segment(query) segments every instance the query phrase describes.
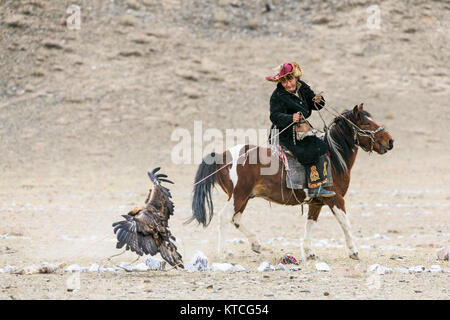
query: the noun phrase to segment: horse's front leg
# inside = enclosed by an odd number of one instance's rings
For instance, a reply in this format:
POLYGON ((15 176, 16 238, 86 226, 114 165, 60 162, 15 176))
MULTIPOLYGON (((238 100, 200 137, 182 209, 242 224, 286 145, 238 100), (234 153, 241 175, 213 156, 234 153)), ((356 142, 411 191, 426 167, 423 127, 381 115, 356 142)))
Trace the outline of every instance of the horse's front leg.
POLYGON ((336 218, 342 229, 344 233, 345 237, 347 253, 351 259, 359 260, 358 250, 353 240, 353 236, 352 236, 350 224, 346 212, 345 207, 345 203, 343 198, 338 198, 338 202, 333 205, 329 205, 331 210, 336 218))
POLYGON ((315 226, 322 207, 322 205, 309 205, 308 208, 308 217, 305 226, 305 233, 303 243, 303 254, 306 260, 316 259, 316 256, 312 250, 311 246, 312 236, 312 231, 315 226))

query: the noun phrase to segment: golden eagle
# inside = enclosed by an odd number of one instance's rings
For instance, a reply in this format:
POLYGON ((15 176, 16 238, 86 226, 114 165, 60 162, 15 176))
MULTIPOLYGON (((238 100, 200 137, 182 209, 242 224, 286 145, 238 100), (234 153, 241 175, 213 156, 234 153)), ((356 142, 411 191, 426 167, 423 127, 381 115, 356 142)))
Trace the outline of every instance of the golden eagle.
POLYGON ((141 256, 145 254, 155 255, 159 252, 164 260, 166 260, 172 266, 184 268, 182 262, 182 256, 178 253, 175 244, 170 240, 175 240, 168 228, 168 221, 174 210, 174 205, 171 199, 172 197, 169 189, 161 185, 161 182, 174 183, 167 179, 167 175, 161 173, 155 174, 160 170, 159 166, 147 174, 154 185, 150 191, 143 207, 138 207, 130 211, 127 215, 122 215, 126 220, 113 223, 114 231, 117 236, 118 241, 116 247, 119 249, 126 245, 126 250, 130 250, 141 256))

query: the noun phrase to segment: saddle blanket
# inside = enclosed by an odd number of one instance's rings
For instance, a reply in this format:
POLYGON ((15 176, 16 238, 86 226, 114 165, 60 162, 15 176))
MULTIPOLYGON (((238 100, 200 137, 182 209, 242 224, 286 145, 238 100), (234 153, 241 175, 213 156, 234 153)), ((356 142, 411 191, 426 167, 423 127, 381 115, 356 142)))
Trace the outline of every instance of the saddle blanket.
MULTIPOLYGON (((282 161, 287 174, 286 175, 286 184, 287 188, 294 189, 304 189, 308 188, 307 185, 306 169, 292 154, 292 153, 283 147, 279 145, 276 146, 272 145, 272 150, 282 161)), ((333 184, 331 169, 331 165, 327 165, 327 173, 328 181, 322 187, 332 186, 333 184)), ((327 154, 321 156, 319 161, 327 160, 329 164, 331 162, 327 154)))

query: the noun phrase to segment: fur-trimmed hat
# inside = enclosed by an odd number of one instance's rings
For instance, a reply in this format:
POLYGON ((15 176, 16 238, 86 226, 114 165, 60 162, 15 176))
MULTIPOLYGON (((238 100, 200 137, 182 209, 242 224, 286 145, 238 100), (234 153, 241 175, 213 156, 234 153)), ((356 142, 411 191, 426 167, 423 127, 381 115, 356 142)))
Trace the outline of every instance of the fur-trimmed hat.
POLYGON ((275 82, 279 82, 282 78, 290 74, 294 74, 294 77, 298 78, 302 76, 302 71, 298 64, 295 62, 291 62, 293 63, 284 63, 277 67, 278 74, 274 76, 267 76, 265 79, 269 81, 275 82))

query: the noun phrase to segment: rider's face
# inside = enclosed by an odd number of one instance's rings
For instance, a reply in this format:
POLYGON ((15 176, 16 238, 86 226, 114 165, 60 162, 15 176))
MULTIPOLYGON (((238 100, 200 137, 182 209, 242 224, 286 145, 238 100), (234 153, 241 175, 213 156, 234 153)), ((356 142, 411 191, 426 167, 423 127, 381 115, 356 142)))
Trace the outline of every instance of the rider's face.
POLYGON ((290 75, 289 75, 285 77, 281 80, 281 83, 285 90, 292 92, 293 91, 296 89, 296 78, 290 75))

